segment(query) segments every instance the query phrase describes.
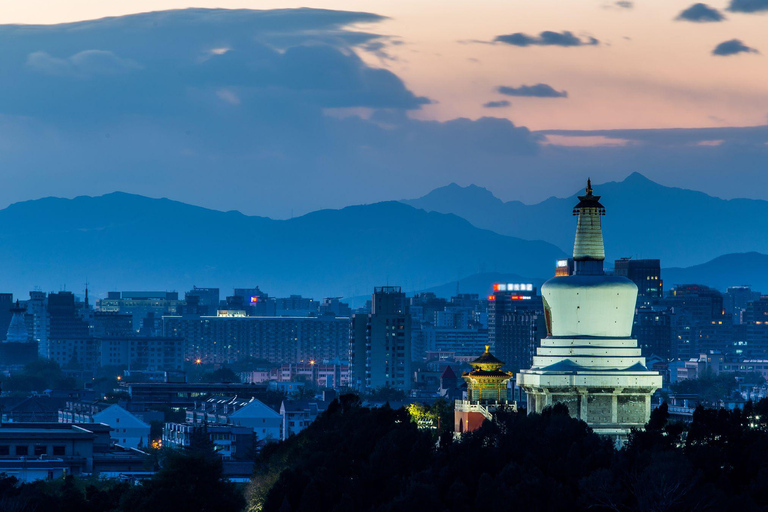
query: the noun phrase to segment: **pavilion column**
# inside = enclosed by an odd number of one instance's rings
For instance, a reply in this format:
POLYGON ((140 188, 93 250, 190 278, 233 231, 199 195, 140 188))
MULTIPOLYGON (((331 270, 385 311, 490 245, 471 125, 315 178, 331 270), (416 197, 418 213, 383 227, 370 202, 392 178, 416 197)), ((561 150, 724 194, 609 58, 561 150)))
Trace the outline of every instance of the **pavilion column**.
POLYGON ((588 391, 585 389, 578 389, 579 396, 579 419, 585 422, 588 422, 588 391))

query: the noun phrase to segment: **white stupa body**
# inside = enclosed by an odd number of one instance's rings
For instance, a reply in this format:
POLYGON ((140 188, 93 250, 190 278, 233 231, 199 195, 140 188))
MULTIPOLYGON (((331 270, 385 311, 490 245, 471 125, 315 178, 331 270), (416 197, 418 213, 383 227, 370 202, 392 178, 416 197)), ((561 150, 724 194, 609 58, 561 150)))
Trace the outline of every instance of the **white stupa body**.
POLYGON ((555 277, 546 282, 541 289, 547 321, 548 337, 542 340, 530 369, 519 371, 516 383, 526 392, 529 413, 539 413, 547 406, 559 402, 567 406, 572 416, 584 420, 598 433, 623 440, 632 428, 641 427, 648 421, 651 410, 651 396, 663 383, 659 373, 647 369, 636 340, 631 337, 638 287, 627 278, 605 275, 603 270, 604 254, 601 220, 604 210, 588 181, 587 193, 573 211, 579 216, 574 247, 574 275, 555 277))

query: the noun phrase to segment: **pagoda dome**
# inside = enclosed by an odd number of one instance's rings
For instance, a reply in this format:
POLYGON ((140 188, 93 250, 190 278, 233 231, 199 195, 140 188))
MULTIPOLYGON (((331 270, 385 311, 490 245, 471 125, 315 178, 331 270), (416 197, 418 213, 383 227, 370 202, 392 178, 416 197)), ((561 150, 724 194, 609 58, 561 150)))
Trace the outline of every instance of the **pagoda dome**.
POLYGON ((636 285, 628 279, 620 276, 596 275, 575 275, 552 278, 542 285, 541 292, 543 299, 549 335, 556 337, 579 337, 583 336, 602 337, 631 337, 638 290, 636 285))

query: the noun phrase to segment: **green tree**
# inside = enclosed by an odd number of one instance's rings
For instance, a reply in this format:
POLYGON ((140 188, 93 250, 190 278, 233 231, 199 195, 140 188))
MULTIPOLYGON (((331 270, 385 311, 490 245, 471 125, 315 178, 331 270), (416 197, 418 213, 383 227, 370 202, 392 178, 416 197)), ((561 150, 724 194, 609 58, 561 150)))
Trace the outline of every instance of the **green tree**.
POLYGON ((163 455, 161 469, 150 479, 143 482, 123 495, 118 509, 122 512, 167 512, 176 510, 188 512, 240 512, 244 507, 246 502, 241 491, 224 477, 221 460, 217 457, 211 457, 196 451, 187 451, 167 450, 163 455))

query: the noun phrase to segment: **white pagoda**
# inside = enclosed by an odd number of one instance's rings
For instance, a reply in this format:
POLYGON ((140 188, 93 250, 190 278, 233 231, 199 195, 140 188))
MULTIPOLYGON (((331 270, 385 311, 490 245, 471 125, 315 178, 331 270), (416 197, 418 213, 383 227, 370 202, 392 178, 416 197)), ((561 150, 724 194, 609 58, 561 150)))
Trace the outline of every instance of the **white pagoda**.
POLYGON ((632 428, 642 426, 648 421, 651 410, 651 395, 662 385, 662 378, 658 372, 648 370, 636 341, 631 336, 638 286, 624 277, 605 275, 603 267, 605 257, 600 219, 606 212, 588 181, 586 193, 572 211, 578 218, 573 256, 574 264, 573 275, 554 277, 541 287, 548 333, 533 359, 533 366, 517 374, 517 383, 526 393, 529 413, 539 413, 547 406, 558 402, 567 405, 571 416, 585 421, 596 433, 623 440, 632 428))

